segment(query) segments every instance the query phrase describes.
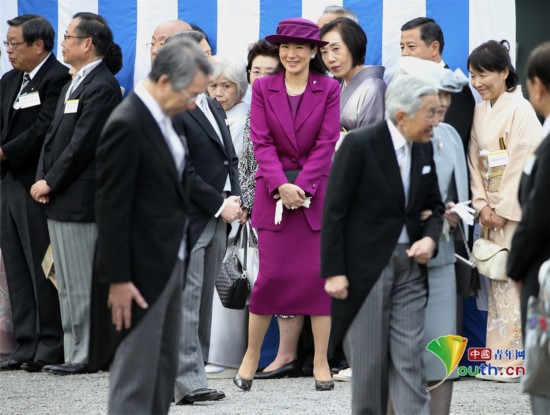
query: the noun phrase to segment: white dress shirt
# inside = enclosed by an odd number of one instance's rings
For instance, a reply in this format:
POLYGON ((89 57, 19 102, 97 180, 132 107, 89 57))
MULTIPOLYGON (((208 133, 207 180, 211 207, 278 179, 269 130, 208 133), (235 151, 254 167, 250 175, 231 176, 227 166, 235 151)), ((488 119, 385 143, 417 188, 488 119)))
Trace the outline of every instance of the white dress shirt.
MULTIPOLYGON (((394 124, 389 119, 387 122, 400 170, 404 190, 405 202, 405 206, 407 206, 410 186, 411 153, 411 148, 412 144, 402 135, 394 124)), ((404 224, 399 238, 398 243, 409 243, 410 239, 405 225, 404 224)))

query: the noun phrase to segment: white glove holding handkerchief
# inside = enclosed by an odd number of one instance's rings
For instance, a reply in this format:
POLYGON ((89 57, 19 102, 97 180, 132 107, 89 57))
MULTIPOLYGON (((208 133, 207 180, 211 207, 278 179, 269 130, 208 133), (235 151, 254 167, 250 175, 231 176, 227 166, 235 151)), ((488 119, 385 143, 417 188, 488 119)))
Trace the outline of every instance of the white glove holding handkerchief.
MULTIPOLYGON (((282 221, 283 207, 283 203, 281 199, 280 199, 276 202, 276 206, 274 222, 278 226, 282 221)), ((304 208, 309 208, 311 203, 311 197, 306 197, 304 203, 300 206, 304 208)))
POLYGON ((476 210, 466 205, 472 204, 470 200, 466 201, 457 203, 451 210, 451 211, 456 213, 466 224, 470 226, 474 225, 474 216, 476 210))

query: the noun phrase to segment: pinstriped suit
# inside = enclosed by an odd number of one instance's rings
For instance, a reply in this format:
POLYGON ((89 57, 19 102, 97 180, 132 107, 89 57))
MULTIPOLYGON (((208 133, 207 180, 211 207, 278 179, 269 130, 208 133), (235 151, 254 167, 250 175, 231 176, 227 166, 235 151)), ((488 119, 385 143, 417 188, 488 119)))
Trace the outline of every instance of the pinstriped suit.
POLYGON ((226 247, 228 225, 219 217, 214 217, 222 205, 224 199, 222 195, 228 175, 231 183, 231 194, 240 196, 240 188, 238 180, 238 161, 231 138, 229 129, 225 122, 225 113, 220 105, 214 100, 207 98, 209 107, 222 135, 221 139, 204 113, 198 108, 177 115, 174 119, 174 129, 187 137, 190 155, 197 172, 190 182, 190 254, 185 287, 183 293, 181 335, 178 370, 174 388, 175 402, 179 401, 192 391, 207 387, 207 382, 204 364, 208 359, 214 283, 220 269, 226 247))
POLYGON ((332 352, 345 338, 345 349, 353 367, 352 396, 353 414, 374 413, 385 413, 389 391, 396 413, 425 413, 429 411, 422 362, 424 309, 427 298, 426 268, 409 259, 405 251, 409 245, 428 235, 436 243, 441 232, 444 207, 441 201, 433 159, 432 144, 413 144, 411 152, 410 185, 407 200, 392 140, 386 120, 374 125, 356 130, 348 135, 336 154, 327 189, 322 230, 322 276, 346 275, 349 283, 347 300, 332 300, 332 316, 331 347, 332 352), (405 225, 410 244, 401 244, 397 242, 405 225), (427 209, 432 210, 432 217, 420 223, 420 212, 427 209))
POLYGON ((52 190, 49 201, 45 206, 49 231, 59 287, 59 295, 64 336, 65 362, 76 363, 88 363, 88 357, 90 322, 90 296, 94 248, 97 234, 94 211, 95 169, 95 149, 102 128, 111 112, 122 99, 119 84, 101 60, 98 65, 91 69, 70 95, 68 99, 77 101, 77 109, 73 112, 66 111, 67 106, 65 99, 71 83, 66 84, 61 93, 52 123, 44 142, 38 165, 36 180, 45 180, 52 190))

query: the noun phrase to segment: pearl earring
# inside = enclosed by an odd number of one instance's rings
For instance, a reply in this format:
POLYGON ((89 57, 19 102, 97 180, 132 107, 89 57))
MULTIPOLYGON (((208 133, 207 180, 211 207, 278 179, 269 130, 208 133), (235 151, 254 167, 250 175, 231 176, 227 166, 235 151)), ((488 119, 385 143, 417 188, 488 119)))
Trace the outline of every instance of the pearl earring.
POLYGON ((311 59, 314 59, 315 57, 315 55, 311 55, 311 59))

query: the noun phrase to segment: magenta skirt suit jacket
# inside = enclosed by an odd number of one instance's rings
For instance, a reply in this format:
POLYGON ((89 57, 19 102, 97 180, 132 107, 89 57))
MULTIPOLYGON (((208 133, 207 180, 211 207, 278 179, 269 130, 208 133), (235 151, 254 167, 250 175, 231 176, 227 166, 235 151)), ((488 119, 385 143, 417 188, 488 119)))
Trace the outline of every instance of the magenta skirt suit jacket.
POLYGON ((320 233, 325 192, 336 142, 339 138, 340 118, 339 110, 340 88, 337 81, 312 71, 294 117, 286 91, 283 70, 271 76, 254 81, 251 109, 251 139, 259 168, 256 175, 256 188, 251 225, 258 229, 260 269, 250 303, 250 311, 258 314, 330 315, 330 299, 324 291, 324 280, 320 278, 320 233), (289 183, 283 171, 301 169, 294 183, 312 197, 310 209, 283 210, 282 222, 278 225, 274 222, 276 202, 273 196, 277 194, 279 185, 289 183))

